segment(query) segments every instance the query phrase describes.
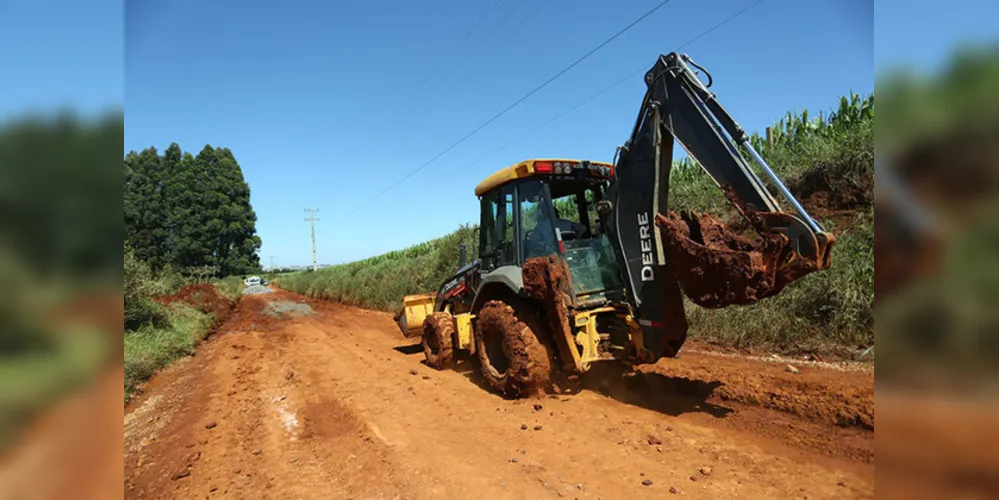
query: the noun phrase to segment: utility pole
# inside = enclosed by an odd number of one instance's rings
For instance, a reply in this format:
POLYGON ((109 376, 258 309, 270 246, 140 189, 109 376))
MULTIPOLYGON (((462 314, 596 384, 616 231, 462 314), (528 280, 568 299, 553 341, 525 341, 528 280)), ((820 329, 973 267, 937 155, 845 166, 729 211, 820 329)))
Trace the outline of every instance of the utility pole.
POLYGON ((272 255, 270 255, 270 269, 272 273, 274 270, 274 256, 272 255))
POLYGON ((320 220, 315 217, 315 213, 320 211, 317 209, 307 208, 303 210, 309 214, 309 218, 304 220, 310 222, 311 230, 312 251, 313 261, 313 272, 317 271, 318 267, 317 268, 316 248, 315 237, 314 222, 320 220))

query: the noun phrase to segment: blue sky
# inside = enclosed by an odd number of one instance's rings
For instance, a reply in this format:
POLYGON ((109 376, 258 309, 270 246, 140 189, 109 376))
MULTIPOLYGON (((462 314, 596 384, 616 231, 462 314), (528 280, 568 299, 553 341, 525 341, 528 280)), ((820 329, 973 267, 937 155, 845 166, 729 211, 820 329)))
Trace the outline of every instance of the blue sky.
POLYGON ((99 115, 110 110, 122 110, 124 83, 123 55, 124 37, 123 23, 124 9, 123 3, 100 0, 89 2, 34 0, 3 0, 0 6, 0 121, 31 112, 48 112, 54 109, 70 109, 87 116, 99 115))
MULTIPOLYGON (((48 109, 62 102, 88 113, 123 103, 126 110, 125 151, 177 143, 193 153, 208 143, 232 148, 251 187, 264 264, 305 264, 311 262, 305 207, 320 208, 317 236, 320 263, 340 263, 435 238, 478 218, 473 186, 489 173, 527 157, 562 156, 607 160, 628 136, 645 88, 639 74, 526 138, 514 140, 627 75, 650 66, 658 54, 668 52, 753 2, 749 0, 674 0, 528 100, 402 184, 365 206, 368 200, 659 2, 655 1, 513 0, 398 2, 201 2, 188 0, 127 2, 48 0, 17 0, 0 5, 0 41, 24 50, 4 50, 1 56, 0 117, 28 109, 48 109)), ((873 91, 873 69, 903 60, 924 68, 940 64, 955 41, 993 37, 999 8, 994 0, 927 2, 848 0, 766 0, 729 23, 682 49, 713 73, 719 99, 745 128, 758 131, 789 110, 829 110, 841 93, 873 91)))

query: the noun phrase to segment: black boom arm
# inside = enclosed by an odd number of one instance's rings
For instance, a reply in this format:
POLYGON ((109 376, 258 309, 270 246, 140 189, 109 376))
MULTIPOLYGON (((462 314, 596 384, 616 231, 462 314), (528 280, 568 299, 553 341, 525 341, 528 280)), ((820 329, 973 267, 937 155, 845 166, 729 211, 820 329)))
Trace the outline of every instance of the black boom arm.
POLYGON ((642 329, 646 346, 658 356, 670 355, 680 348, 686 331, 680 287, 667 266, 677 264, 667 262, 662 228, 655 223, 657 215, 666 215, 674 138, 714 180, 743 215, 757 222, 754 226, 758 231, 785 234, 797 253, 814 260, 823 251, 824 233, 758 153, 752 148, 747 135, 709 90, 711 75, 685 55, 671 53, 660 57, 644 78, 648 87, 630 138, 621 149, 616 160, 615 177, 599 210, 606 230, 614 242, 642 329), (785 214, 739 150, 739 145, 746 149, 795 210, 796 214, 785 214), (703 84, 689 65, 700 68, 708 78, 708 85, 703 84), (752 219, 753 214, 764 214, 752 219))

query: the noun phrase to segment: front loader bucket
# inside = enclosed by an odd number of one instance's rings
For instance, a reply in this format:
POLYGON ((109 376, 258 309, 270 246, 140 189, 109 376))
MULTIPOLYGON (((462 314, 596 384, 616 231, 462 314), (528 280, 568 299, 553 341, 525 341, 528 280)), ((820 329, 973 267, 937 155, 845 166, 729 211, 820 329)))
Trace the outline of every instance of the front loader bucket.
POLYGON ((433 312, 435 299, 437 294, 434 292, 425 294, 411 295, 403 298, 403 307, 394 317, 404 336, 408 338, 421 336, 423 332, 424 319, 433 312))
MULTIPOLYGON (((790 283, 810 273, 828 268, 830 264, 830 249, 836 237, 828 233, 798 235, 801 240, 793 242, 787 235, 764 230, 765 223, 756 225, 760 238, 756 243, 735 233, 715 217, 709 214, 684 213, 680 215, 670 211, 669 216, 657 215, 655 224, 662 229, 663 246, 673 263, 677 281, 686 296, 701 307, 714 308, 750 304, 780 292, 790 283)), ((761 213, 754 221, 786 219, 786 214, 761 213)))

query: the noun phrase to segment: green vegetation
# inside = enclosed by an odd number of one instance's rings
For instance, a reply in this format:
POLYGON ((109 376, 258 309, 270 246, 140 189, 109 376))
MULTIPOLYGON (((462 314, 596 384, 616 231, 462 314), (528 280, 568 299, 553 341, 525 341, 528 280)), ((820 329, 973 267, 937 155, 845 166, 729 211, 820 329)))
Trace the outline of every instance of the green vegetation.
MULTIPOLYGON (((885 170, 892 169, 901 180, 912 187, 913 196, 932 217, 938 244, 919 265, 896 290, 881 295, 877 308, 879 353, 878 379, 911 387, 944 389, 952 393, 963 393, 977 384, 993 395, 999 366, 999 312, 996 292, 999 288, 999 150, 999 62, 999 44, 958 51, 946 68, 936 74, 918 75, 895 70, 878 81, 877 92, 882 103, 882 116, 878 124, 878 151, 886 156, 885 170)), ((885 238, 885 257, 921 255, 912 241, 901 251, 893 250, 885 238)), ((892 218, 882 218, 882 234, 892 235, 892 218)))
POLYGON ((190 353, 209 330, 214 320, 212 315, 182 304, 160 305, 152 297, 170 295, 186 284, 212 283, 221 295, 230 300, 238 300, 243 288, 241 276, 259 272, 261 268, 257 251, 262 243, 255 229, 256 216, 250 203, 250 189, 231 150, 207 145, 196 156, 185 152, 174 142, 161 155, 152 147, 138 153, 131 151, 124 157, 124 215, 125 227, 124 250, 124 353, 126 402, 134 395, 136 385, 176 358, 190 353))
POLYGON ((169 295, 184 285, 210 282, 226 299, 237 300, 243 289, 242 276, 261 271, 257 251, 262 243, 255 229, 256 216, 250 204, 250 191, 233 153, 227 148, 204 147, 197 156, 183 152, 175 142, 161 155, 153 148, 128 153, 124 160, 124 219, 125 223, 124 270, 124 350, 126 403, 134 395, 137 385, 178 357, 191 353, 197 344, 208 332, 214 320, 212 315, 182 304, 160 305, 153 300, 154 296, 169 295))
POLYGON ((392 311, 399 309, 403 296, 437 290, 443 281, 456 272, 459 263, 460 243, 465 242, 470 261, 478 252, 478 232, 475 226, 463 226, 453 233, 434 240, 360 261, 313 271, 306 271, 278 277, 278 283, 283 288, 310 296, 368 308, 392 311))
POLYGON ((152 146, 139 153, 129 151, 124 160, 124 204, 125 242, 133 248, 137 257, 157 272, 167 268, 178 269, 189 275, 231 276, 260 271, 259 257, 256 253, 262 243, 255 229, 256 216, 250 203, 250 189, 232 152, 227 148, 216 148, 206 145, 197 156, 184 153, 175 142, 160 156, 152 146))
POLYGON ((160 326, 145 325, 136 330, 126 332, 124 338, 125 400, 126 404, 135 395, 137 384, 147 379, 157 371, 179 357, 193 353, 195 347, 206 335, 213 321, 212 314, 201 312, 185 304, 174 304, 169 307, 163 307, 162 313, 166 320, 164 325, 160 326))
POLYGON ((228 276, 230 277, 215 279, 211 280, 211 281, 222 296, 232 301, 237 300, 241 295, 244 288, 243 281, 240 276, 228 276))
MULTIPOLYGON (((124 290, 125 324, 124 345, 125 394, 126 404, 134 395, 138 384, 177 358, 192 353, 197 344, 208 332, 214 320, 213 314, 200 311, 186 304, 178 303, 165 306, 154 301, 153 297, 169 295, 185 285, 205 282, 204 278, 179 275, 169 269, 154 273, 148 264, 135 257, 135 252, 126 245, 124 264, 124 290)), ((210 280, 221 295, 231 300, 237 300, 243 288, 242 279, 236 276, 210 280)))
POLYGON ((113 332, 102 330, 93 318, 79 312, 78 303, 86 303, 121 285, 117 190, 121 177, 115 162, 124 129, 123 116, 119 113, 87 121, 67 113, 56 116, 22 116, 0 124, 0 449, 5 448, 40 411, 68 393, 87 385, 105 364, 114 362, 113 332))

